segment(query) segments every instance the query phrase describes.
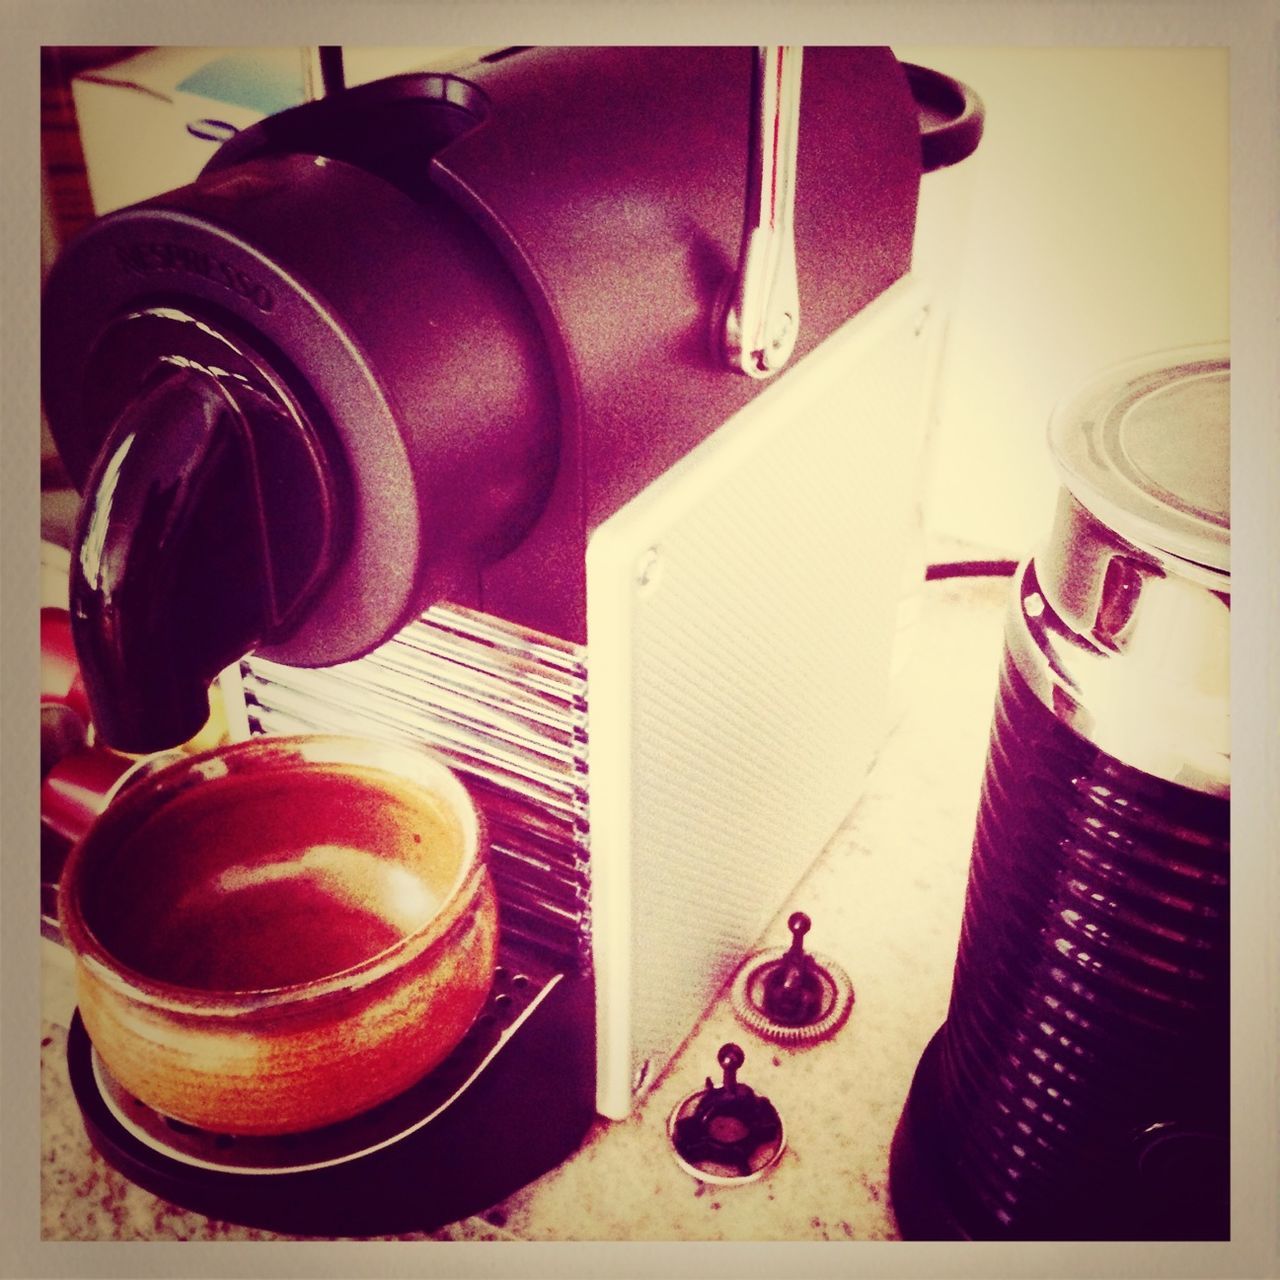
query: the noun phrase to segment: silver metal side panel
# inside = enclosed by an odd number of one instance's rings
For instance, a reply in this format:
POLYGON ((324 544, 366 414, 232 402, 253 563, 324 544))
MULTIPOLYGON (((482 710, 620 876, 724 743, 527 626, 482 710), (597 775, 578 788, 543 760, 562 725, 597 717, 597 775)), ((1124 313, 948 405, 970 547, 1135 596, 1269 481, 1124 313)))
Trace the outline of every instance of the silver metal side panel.
POLYGON ((908 532, 915 510, 933 338, 920 285, 902 280, 595 532, 588 550, 588 673, 592 931, 598 995, 599 1111, 625 1117, 637 1093, 650 1086, 850 810, 884 729, 891 650, 908 532))

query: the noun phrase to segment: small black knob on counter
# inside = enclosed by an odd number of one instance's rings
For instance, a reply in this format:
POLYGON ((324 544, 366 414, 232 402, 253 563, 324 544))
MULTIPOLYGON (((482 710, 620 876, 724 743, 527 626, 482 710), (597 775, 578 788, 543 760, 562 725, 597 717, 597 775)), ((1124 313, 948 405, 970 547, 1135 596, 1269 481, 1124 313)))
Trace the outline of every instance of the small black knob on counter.
POLYGON ((789 948, 760 952, 746 959, 732 985, 731 1000, 738 1018, 756 1033, 768 1039, 797 1046, 816 1042, 832 1036, 846 1021, 854 1001, 853 987, 844 969, 829 959, 805 950, 805 938, 811 927, 810 916, 798 911, 789 916, 788 927, 793 937, 789 948))
POLYGON ((707 1076, 705 1089, 686 1098, 673 1112, 668 1129, 678 1160, 688 1173, 704 1181, 727 1183, 754 1180, 777 1162, 786 1144, 781 1118, 770 1101, 736 1078, 746 1056, 738 1044, 726 1043, 716 1056, 724 1077, 719 1087, 707 1076))

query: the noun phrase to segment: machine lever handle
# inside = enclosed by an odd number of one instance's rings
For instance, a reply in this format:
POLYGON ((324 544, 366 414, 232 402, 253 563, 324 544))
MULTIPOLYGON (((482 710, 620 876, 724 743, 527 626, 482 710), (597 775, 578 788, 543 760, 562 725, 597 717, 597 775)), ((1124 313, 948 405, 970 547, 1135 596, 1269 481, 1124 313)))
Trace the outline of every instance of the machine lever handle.
POLYGON ((759 380, 773 375, 787 363, 795 347, 800 315, 793 222, 803 49, 798 46, 762 46, 755 51, 746 200, 737 274, 724 320, 723 339, 725 359, 731 368, 759 380))

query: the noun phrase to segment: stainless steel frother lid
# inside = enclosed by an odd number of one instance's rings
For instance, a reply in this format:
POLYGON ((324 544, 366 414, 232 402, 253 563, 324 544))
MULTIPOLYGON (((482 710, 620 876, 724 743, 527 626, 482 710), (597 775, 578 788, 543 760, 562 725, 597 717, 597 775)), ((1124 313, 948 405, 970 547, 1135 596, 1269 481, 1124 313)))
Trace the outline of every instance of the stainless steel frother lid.
POLYGON ((1206 346, 1147 357, 1113 369, 1064 402, 1050 421, 1050 444, 1069 491, 1101 522, 1142 549, 1225 573, 1230 571, 1229 358, 1226 346, 1206 346))

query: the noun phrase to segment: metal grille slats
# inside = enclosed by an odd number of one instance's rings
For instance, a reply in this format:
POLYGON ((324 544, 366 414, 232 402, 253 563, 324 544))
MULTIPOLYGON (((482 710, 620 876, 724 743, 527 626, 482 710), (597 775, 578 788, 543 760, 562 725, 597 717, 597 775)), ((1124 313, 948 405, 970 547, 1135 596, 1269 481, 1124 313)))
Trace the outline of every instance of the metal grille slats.
POLYGON ((504 930, 557 959, 585 965, 590 952, 588 875, 586 671, 584 650, 467 610, 436 605, 377 650, 355 661, 322 669, 293 668, 251 655, 241 665, 249 727, 255 733, 341 732, 412 739, 440 753, 465 777, 485 814, 490 836, 492 872, 500 899, 504 930))

